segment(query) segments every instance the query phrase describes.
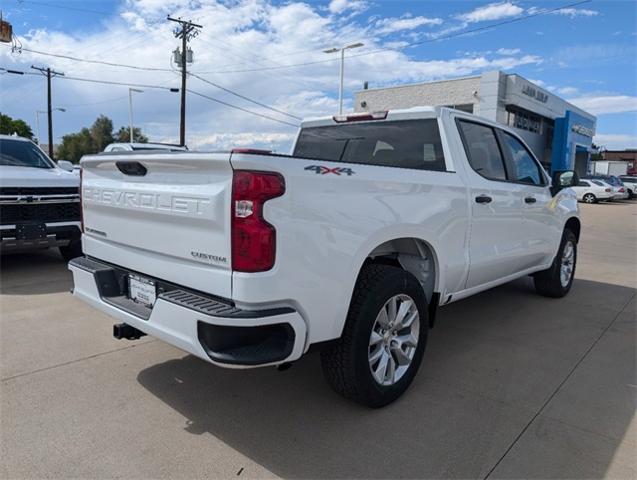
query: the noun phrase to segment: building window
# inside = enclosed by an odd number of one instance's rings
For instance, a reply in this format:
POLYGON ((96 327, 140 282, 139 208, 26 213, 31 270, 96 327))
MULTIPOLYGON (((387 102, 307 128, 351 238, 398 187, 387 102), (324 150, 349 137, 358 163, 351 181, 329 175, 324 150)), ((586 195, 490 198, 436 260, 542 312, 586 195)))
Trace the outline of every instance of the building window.
POLYGON ((538 134, 542 134, 542 117, 531 112, 512 106, 507 106, 506 108, 508 115, 507 124, 512 127, 515 128, 532 132, 538 134))

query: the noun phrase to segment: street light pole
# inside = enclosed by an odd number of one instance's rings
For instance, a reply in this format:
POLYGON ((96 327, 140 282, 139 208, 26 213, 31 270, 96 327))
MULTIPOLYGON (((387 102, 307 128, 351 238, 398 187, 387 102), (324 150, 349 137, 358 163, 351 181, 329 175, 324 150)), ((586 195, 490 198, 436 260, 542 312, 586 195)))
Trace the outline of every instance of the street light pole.
POLYGON ((344 74, 344 70, 345 50, 349 49, 358 48, 364 46, 364 44, 360 42, 352 44, 339 48, 332 48, 324 51, 324 53, 335 53, 340 51, 341 55, 340 70, 339 95, 339 115, 342 115, 343 105, 344 74))
POLYGON ((129 141, 130 143, 134 143, 134 135, 133 118, 132 95, 133 92, 141 93, 144 91, 142 90, 137 89, 130 87, 129 88, 129 141))
POLYGON ((38 145, 42 146, 41 145, 41 140, 39 124, 39 115, 40 111, 36 111, 36 132, 38 143, 38 145))
MULTIPOLYGON (((48 109, 45 111, 36 111, 36 134, 38 142, 38 144, 41 149, 40 123, 39 125, 39 114, 48 114, 49 110, 48 109)), ((56 111, 65 112, 66 110, 65 108, 57 107, 53 109, 50 110, 52 111, 56 111)), ((51 136, 50 134, 49 137, 51 136)))

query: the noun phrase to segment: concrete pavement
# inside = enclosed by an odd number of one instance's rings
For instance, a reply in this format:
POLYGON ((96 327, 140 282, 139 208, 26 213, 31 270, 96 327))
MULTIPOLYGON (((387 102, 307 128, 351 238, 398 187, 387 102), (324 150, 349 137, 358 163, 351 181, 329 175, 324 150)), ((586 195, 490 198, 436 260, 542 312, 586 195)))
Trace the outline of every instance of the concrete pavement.
POLYGON ((636 478, 637 424, 635 417, 637 393, 636 363, 637 203, 582 205, 584 224, 575 283, 571 294, 561 301, 536 296, 530 279, 523 279, 443 308, 431 336, 420 372, 406 396, 383 410, 368 410, 334 395, 322 379, 318 357, 310 354, 284 373, 269 369, 239 371, 218 369, 148 336, 137 342, 115 341, 111 336, 112 321, 70 296, 71 277, 56 252, 2 258, 0 282, 0 370, 2 378, 0 408, 1 478, 105 478, 122 477, 191 478, 268 477, 307 478, 636 478))

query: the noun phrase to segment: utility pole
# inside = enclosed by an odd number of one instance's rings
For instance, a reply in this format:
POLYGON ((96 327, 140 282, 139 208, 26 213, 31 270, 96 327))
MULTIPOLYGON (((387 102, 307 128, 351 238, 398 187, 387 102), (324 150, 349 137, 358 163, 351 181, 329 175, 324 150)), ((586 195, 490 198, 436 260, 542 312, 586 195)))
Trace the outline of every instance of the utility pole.
POLYGON ((167 19, 180 24, 173 32, 175 37, 182 39, 181 52, 181 61, 179 62, 181 67, 181 94, 180 117, 180 145, 185 147, 185 123, 186 101, 186 88, 187 66, 187 44, 190 40, 198 35, 199 29, 204 27, 189 21, 182 20, 181 18, 177 19, 168 16, 167 19))
POLYGON ((53 159, 53 138, 52 115, 52 105, 51 82, 52 77, 59 76, 64 76, 64 73, 55 71, 48 67, 48 68, 31 66, 31 68, 38 71, 47 77, 47 105, 48 127, 48 153, 50 158, 53 159))

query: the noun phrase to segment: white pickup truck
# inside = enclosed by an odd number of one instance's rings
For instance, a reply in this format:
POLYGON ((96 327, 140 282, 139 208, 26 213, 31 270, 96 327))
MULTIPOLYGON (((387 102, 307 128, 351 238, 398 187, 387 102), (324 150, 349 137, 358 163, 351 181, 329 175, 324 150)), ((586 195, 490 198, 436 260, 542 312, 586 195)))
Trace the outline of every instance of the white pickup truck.
POLYGON ((574 172, 555 172, 553 183, 523 141, 508 128, 450 108, 422 108, 316 119, 303 122, 291 156, 259 151, 101 154, 82 158, 83 248, 85 255, 69 263, 74 277, 74 295, 122 322, 115 326, 115 337, 134 339, 148 333, 216 365, 228 367, 286 366, 311 350, 320 349, 324 374, 333 388, 348 398, 373 407, 385 406, 403 393, 417 373, 437 308, 530 273, 540 294, 561 298, 572 286, 580 227, 576 195, 569 187, 578 182, 574 172))
POLYGON ((0 135, 0 253, 20 252, 58 247, 63 258, 67 261, 81 255, 80 228, 79 176, 72 173, 73 166, 70 162, 60 161, 56 164, 31 140, 13 135, 0 135))

